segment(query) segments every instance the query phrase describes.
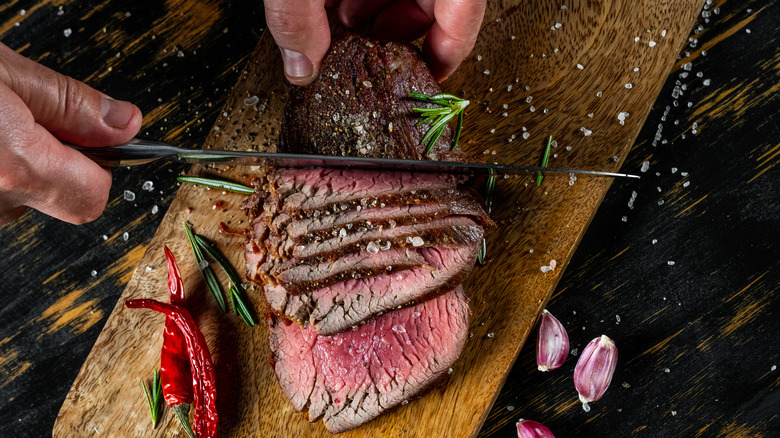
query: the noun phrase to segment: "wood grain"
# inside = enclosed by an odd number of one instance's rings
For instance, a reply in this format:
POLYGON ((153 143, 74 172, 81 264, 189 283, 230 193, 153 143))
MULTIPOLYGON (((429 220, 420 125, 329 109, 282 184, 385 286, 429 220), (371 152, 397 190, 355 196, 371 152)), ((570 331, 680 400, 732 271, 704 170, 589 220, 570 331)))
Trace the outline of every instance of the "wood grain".
MULTIPOLYGON (((462 146, 471 154, 489 154, 508 162, 535 164, 539 159, 545 137, 552 134, 557 143, 551 165, 616 171, 627 154, 679 52, 702 1, 655 2, 643 1, 572 2, 563 10, 557 2, 536 3, 492 2, 473 54, 443 87, 472 100, 462 146), (617 120, 620 112, 628 112, 624 125, 617 120)), ((523 344, 609 186, 609 179, 581 178, 571 185, 568 178, 547 177, 540 188, 527 177, 499 181, 495 217, 502 227, 489 238, 489 265, 476 269, 465 285, 472 300, 472 336, 448 385, 345 436, 475 436, 523 344), (539 270, 556 259, 558 268, 546 275, 539 270)), ((222 435, 227 436, 327 436, 320 423, 309 424, 288 406, 267 365, 268 351, 265 327, 247 329, 233 315, 220 316, 206 294, 189 254, 181 223, 188 219, 200 233, 212 238, 238 266, 242 257, 239 239, 216 233, 220 221, 239 228, 245 222, 237 208, 242 198, 185 186, 181 188, 121 298, 164 297, 163 243, 180 258, 186 286, 197 298, 193 301, 217 364, 222 435), (211 209, 217 199, 229 204, 226 210, 211 209)), ((62 407, 54 429, 54 436, 82 436, 96 432, 113 436, 149 436, 148 420, 137 381, 148 376, 158 363, 162 317, 145 312, 124 310, 119 300, 62 407), (105 404, 104 400, 121 398, 129 403, 105 404)), ((273 149, 285 92, 276 50, 269 36, 265 34, 233 91, 205 147, 273 149), (245 97, 259 96, 256 105, 245 105, 245 97)), ((169 415, 154 436, 178 436, 181 431, 169 415)), ((247 170, 194 169, 194 173, 215 173, 241 181, 247 170)), ((257 309, 262 309, 256 292, 253 297, 257 309)))

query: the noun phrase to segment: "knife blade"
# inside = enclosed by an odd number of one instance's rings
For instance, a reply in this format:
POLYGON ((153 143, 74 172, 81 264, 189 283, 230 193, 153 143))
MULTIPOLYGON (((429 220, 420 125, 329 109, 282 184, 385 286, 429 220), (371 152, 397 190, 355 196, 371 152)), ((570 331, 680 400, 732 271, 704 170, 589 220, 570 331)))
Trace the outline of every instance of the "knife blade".
POLYGON ((411 160, 391 158, 380 158, 280 153, 199 149, 188 149, 150 140, 136 138, 118 146, 93 148, 67 144, 102 166, 109 167, 119 167, 141 165, 160 159, 176 159, 193 163, 210 163, 261 166, 271 164, 279 167, 306 168, 318 167, 438 172, 459 173, 492 173, 499 176, 525 174, 538 171, 545 172, 582 174, 612 177, 641 178, 636 175, 592 170, 557 168, 493 163, 411 160))

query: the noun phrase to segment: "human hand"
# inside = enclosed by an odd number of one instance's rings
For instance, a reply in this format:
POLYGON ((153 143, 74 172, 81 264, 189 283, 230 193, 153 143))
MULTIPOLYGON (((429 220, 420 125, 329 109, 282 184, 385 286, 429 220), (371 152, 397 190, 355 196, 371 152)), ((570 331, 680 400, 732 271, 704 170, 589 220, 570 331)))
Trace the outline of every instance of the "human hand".
POLYGON ((314 80, 330 44, 330 32, 325 7, 338 6, 339 19, 346 27, 353 28, 373 17, 371 33, 379 38, 394 40, 413 40, 427 34, 422 50, 437 81, 445 80, 460 64, 472 50, 485 12, 486 0, 340 0, 264 0, 267 25, 282 52, 285 76, 294 85, 307 85, 314 80))
POLYGON ((5 225, 20 215, 29 207, 64 221, 79 224, 96 219, 102 212, 106 204, 111 183, 111 173, 72 148, 63 145, 61 141, 89 147, 116 145, 130 140, 140 129, 142 118, 140 110, 132 103, 115 100, 74 79, 57 73, 22 56, 0 42, 0 226, 5 225))

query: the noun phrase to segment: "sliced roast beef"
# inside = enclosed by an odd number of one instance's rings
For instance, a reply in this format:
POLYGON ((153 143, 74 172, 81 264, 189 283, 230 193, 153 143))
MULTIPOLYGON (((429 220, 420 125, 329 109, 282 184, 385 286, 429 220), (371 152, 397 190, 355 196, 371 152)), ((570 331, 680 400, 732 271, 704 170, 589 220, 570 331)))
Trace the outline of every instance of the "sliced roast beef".
POLYGON ((359 323, 373 315, 393 309, 409 305, 453 289, 463 281, 474 265, 479 249, 479 245, 466 245, 454 248, 441 247, 412 250, 420 255, 424 260, 424 266, 366 278, 351 279, 314 290, 308 293, 294 294, 281 285, 276 286, 264 285, 265 298, 272 311, 302 325, 312 325, 319 334, 329 335, 339 332, 359 323))
POLYGON ((417 125, 421 117, 412 111, 412 107, 426 107, 430 105, 409 98, 411 91, 432 95, 442 93, 415 47, 404 43, 383 42, 353 35, 347 35, 334 41, 314 83, 306 87, 291 87, 289 99, 285 108, 280 141, 280 151, 318 154, 443 160, 458 161, 467 157, 458 149, 451 151, 452 130, 448 125, 428 155, 424 146, 419 144, 429 125, 417 125))
POLYGON ((360 205, 364 208, 375 206, 382 202, 381 196, 389 196, 385 202, 391 202, 391 198, 403 193, 454 189, 465 180, 462 175, 412 172, 326 169, 284 169, 273 173, 270 177, 265 189, 270 195, 264 208, 267 213, 271 209, 273 214, 284 212, 289 214, 304 213, 326 210, 336 212, 345 211, 349 205, 360 205))
POLYGON ((426 266, 426 262, 422 255, 413 249, 406 249, 401 248, 378 252, 361 251, 337 259, 315 264, 298 264, 280 272, 275 278, 280 285, 284 286, 288 293, 297 294, 322 288, 345 280, 365 278, 383 274, 389 274, 419 267, 426 266))
POLYGON ((319 336, 313 327, 305 328, 271 317, 269 321, 273 368, 281 387, 297 411, 307 409, 310 422, 322 416, 326 429, 333 434, 351 429, 416 396, 446 376, 463 349, 468 333, 469 308, 462 286, 451 292, 413 306, 382 314, 353 329, 331 336, 319 336))

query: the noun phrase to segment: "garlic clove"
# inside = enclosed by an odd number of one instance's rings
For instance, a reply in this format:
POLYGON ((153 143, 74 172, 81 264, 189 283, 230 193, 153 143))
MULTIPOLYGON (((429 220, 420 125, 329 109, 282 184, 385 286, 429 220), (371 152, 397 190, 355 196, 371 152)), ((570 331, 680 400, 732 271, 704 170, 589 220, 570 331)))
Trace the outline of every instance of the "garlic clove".
POLYGON ((585 412, 590 410, 588 403, 598 400, 603 396, 610 384, 616 367, 618 355, 615 343, 606 334, 594 339, 582 351, 574 370, 574 383, 585 412))
POLYGON ((537 339, 536 353, 538 370, 544 372, 559 368, 565 361, 568 355, 569 349, 569 338, 566 330, 560 322, 548 311, 543 309, 537 339))
POLYGON ((517 425, 518 438, 554 438, 554 436, 550 430, 545 426, 535 421, 520 419, 517 425))

